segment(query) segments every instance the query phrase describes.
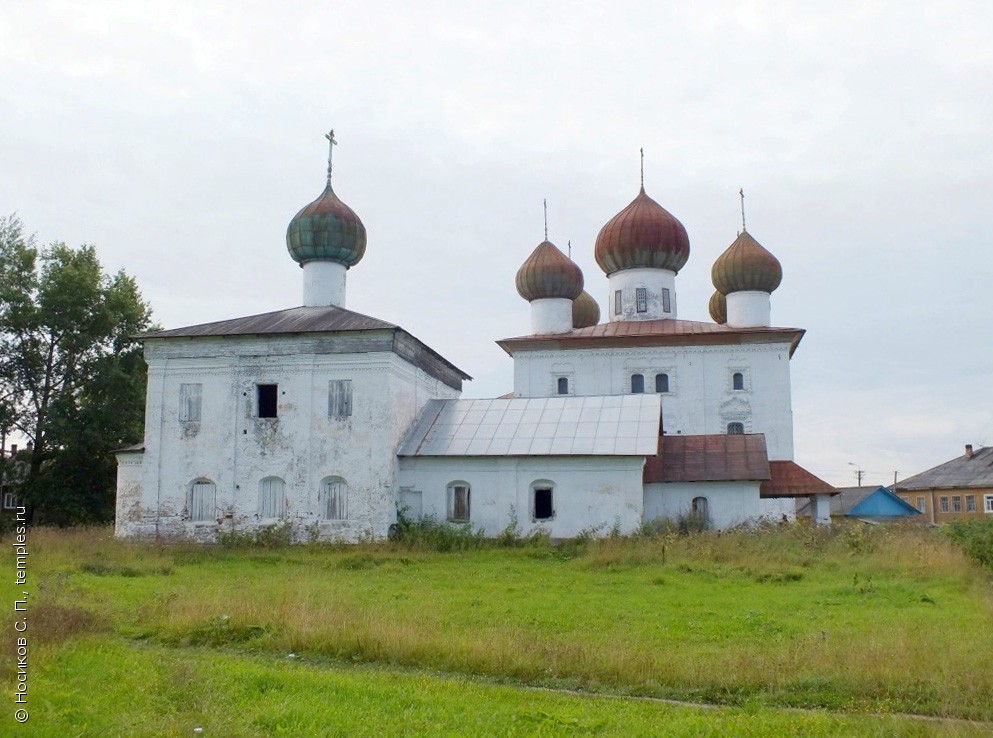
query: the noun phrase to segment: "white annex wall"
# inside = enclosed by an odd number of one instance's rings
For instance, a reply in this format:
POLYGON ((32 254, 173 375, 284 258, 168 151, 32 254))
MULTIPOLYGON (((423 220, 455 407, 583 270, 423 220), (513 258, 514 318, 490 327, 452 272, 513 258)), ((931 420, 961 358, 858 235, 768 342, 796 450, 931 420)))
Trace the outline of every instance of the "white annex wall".
POLYGON ((669 374, 669 392, 663 395, 663 424, 667 435, 726 434, 728 422, 742 422, 745 433, 761 433, 765 435, 769 458, 773 460, 793 460, 793 431, 788 343, 740 346, 711 346, 583 349, 555 351, 516 351, 514 357, 515 395, 521 397, 543 397, 557 394, 557 377, 568 377, 570 395, 614 395, 631 393, 631 374, 644 375, 646 392, 654 392, 656 373, 669 374), (733 390, 733 376, 737 371, 744 376, 743 390, 733 390))
POLYGON ((419 504, 421 514, 445 521, 449 511, 448 488, 452 482, 463 482, 471 487, 470 523, 475 528, 482 528, 487 535, 496 535, 509 526, 515 514, 523 535, 542 527, 554 537, 572 537, 594 529, 605 535, 615 526, 623 533, 633 533, 642 523, 643 496, 642 473, 645 457, 576 456, 572 457, 406 457, 400 459, 399 487, 404 491, 401 499, 419 504), (554 518, 542 521, 534 521, 532 491, 535 482, 545 485, 552 482, 554 518))

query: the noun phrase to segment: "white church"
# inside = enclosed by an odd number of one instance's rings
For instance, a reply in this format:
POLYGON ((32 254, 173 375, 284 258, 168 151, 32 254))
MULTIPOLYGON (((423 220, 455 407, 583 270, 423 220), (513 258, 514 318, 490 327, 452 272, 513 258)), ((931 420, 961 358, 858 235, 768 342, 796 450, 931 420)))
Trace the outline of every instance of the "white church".
POLYGON ((517 272, 517 292, 531 304, 531 334, 497 341, 514 361, 513 393, 494 399, 458 399, 468 375, 400 326, 346 309, 346 275, 364 256, 367 235, 361 220, 332 190, 330 159, 327 184, 321 196, 295 214, 286 232, 289 255, 302 266, 303 306, 257 315, 157 332, 142 336, 148 371, 144 442, 118 452, 116 534, 121 538, 215 540, 219 530, 250 530, 288 522, 296 539, 351 540, 386 537, 399 515, 445 520, 496 535, 515 520, 524 534, 540 528, 558 539, 584 533, 633 532, 659 518, 695 516, 714 529, 794 518, 795 497, 810 497, 815 521, 826 524, 832 487, 794 463, 789 362, 805 331, 771 326, 770 297, 783 278, 779 261, 744 230, 713 265, 712 322, 678 320, 676 278, 691 253, 683 224, 641 190, 634 200, 603 226, 595 242, 595 259, 609 280, 604 322, 577 266, 548 240, 538 245, 517 272))

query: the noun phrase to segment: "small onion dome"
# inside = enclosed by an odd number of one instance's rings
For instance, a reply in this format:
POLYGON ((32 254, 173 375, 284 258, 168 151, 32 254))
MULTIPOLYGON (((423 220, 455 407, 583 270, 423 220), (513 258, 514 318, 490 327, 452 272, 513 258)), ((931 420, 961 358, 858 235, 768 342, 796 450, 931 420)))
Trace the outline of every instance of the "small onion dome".
POLYGON ((528 301, 551 298, 562 298, 574 300, 582 293, 584 281, 580 268, 554 245, 547 240, 539 244, 517 272, 516 285, 519 294, 528 301))
POLYGON ((286 237, 288 251, 293 259, 301 264, 311 261, 332 261, 343 265, 347 268, 356 265, 362 258, 366 248, 366 229, 355 212, 339 199, 328 182, 324 192, 315 200, 299 211, 293 218, 288 227, 286 237))
POLYGON ((725 324, 727 321, 727 305, 725 295, 720 292, 715 290, 709 301, 708 309, 711 316, 714 321, 719 324, 725 324))
POLYGON ((672 215, 647 195, 643 186, 637 197, 625 208, 604 225, 597 238, 595 248, 595 258, 600 267, 608 276, 617 271, 634 268, 647 268, 666 269, 677 273, 689 259, 690 248, 688 236, 684 226, 672 215))
POLYGON ((600 310, 598 304, 594 298, 584 290, 573 302, 572 311, 572 320, 574 328, 583 328, 593 326, 598 324, 600 319, 600 310))
POLYGON ((782 268, 776 257, 763 247, 746 231, 742 231, 736 239, 715 262, 712 268, 712 281, 717 290, 725 295, 740 291, 759 291, 771 293, 780 285, 782 278, 782 268))

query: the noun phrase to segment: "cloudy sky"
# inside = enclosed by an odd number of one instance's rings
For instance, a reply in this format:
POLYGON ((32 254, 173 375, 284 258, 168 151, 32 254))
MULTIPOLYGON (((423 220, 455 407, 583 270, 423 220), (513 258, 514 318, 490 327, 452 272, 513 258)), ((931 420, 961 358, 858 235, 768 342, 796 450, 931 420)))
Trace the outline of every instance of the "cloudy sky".
POLYGON ((604 305, 608 285, 591 254, 598 229, 638 193, 638 148, 645 147, 647 191, 685 224, 691 238, 691 260, 677 278, 680 318, 708 321, 709 266, 734 238, 740 223, 738 189, 745 187, 749 231, 783 262, 785 278, 772 300, 774 324, 808 329, 792 363, 797 461, 835 484, 854 484, 856 467, 866 471, 864 483, 889 483, 961 454, 963 444, 993 445, 993 43, 993 5, 986 1, 486 3, 428 2, 58 2, 1 0, 0 5, 0 214, 16 212, 41 242, 94 243, 106 268, 134 275, 161 326, 174 327, 300 305, 301 273, 285 252, 285 225, 324 185, 327 129, 336 130, 335 187, 368 227, 368 253, 348 277, 348 308, 399 323, 475 377, 465 396, 494 396, 512 389, 512 363, 493 340, 528 332, 529 310, 512 285, 516 269, 542 238, 542 198, 548 198, 550 239, 564 249, 569 240, 590 292, 604 305))

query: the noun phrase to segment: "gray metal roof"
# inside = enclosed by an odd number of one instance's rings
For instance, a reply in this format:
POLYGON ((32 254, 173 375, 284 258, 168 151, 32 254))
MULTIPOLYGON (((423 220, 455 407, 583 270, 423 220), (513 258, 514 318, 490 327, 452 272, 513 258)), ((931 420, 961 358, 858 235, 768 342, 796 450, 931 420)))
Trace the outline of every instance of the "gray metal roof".
POLYGON ((965 488, 993 488, 993 447, 985 447, 973 451, 972 455, 964 455, 916 475, 900 481, 891 487, 894 491, 965 488))
POLYGON ((399 451, 399 456, 479 456, 652 455, 657 453, 661 407, 660 395, 655 394, 636 395, 465 400, 433 400, 428 403, 399 451))
POLYGON ((298 307, 250 316, 143 334, 140 338, 159 338, 303 333, 371 330, 391 330, 399 328, 397 325, 338 307, 298 307))

